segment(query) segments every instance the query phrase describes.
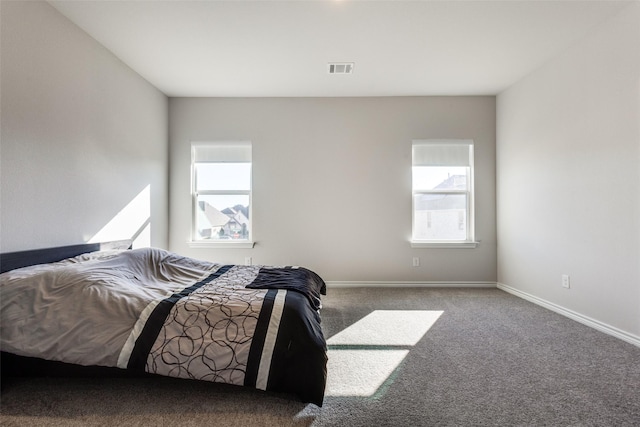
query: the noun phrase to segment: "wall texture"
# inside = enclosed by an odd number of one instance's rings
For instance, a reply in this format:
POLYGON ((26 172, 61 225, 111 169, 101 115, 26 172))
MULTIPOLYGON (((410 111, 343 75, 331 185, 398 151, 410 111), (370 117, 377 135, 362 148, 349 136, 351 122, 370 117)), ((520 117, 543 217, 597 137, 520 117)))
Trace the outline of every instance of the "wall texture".
POLYGON ((118 238, 132 237, 132 233, 146 235, 154 246, 167 247, 168 224, 167 189, 168 99, 94 40, 45 2, 1 2, 1 148, 0 248, 2 252, 86 242, 91 239, 123 209, 137 207, 136 224, 115 224, 117 229, 105 235, 118 238), (138 202, 136 206, 130 204, 135 198, 138 202))
POLYGON ((640 338, 640 5, 636 2, 557 58, 498 96, 497 109, 498 279, 501 283, 640 338), (561 287, 561 274, 570 274, 571 289, 561 287))
POLYGON ((242 263, 247 255, 257 264, 291 264, 309 266, 329 281, 496 281, 495 192, 495 97, 392 97, 388 98, 170 98, 170 248, 177 252, 221 262, 242 263), (409 244, 411 232, 411 141, 425 138, 473 139, 475 143, 476 235, 481 242, 477 249, 412 249, 409 244), (248 140, 253 142, 253 228, 256 245, 253 249, 206 249, 189 247, 191 212, 190 187, 190 141, 248 140), (420 257, 421 267, 412 267, 413 256, 420 257))

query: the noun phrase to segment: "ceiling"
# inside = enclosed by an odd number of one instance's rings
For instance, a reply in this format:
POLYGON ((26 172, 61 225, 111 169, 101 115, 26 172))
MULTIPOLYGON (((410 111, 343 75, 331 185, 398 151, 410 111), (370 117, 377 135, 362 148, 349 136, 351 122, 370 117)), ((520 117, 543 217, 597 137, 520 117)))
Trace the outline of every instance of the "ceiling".
POLYGON ((433 1, 300 0, 294 1, 195 1, 183 0, 163 1, 62 0, 48 2, 84 30, 157 88, 170 97, 234 97, 496 95, 573 44, 628 4, 629 0, 580 1, 570 0, 546 1, 505 0, 497 1, 433 1), (355 62, 352 75, 328 75, 327 62, 355 62))

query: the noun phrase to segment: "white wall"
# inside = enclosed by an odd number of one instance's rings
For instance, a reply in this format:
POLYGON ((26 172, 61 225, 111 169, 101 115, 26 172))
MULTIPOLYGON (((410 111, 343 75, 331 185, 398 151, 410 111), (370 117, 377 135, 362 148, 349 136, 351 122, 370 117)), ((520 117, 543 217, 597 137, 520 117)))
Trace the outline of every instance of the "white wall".
MULTIPOLYGON (((167 170, 168 138, 168 99, 94 40, 45 2, 1 2, 1 148, 0 248, 3 252, 86 242, 141 193, 142 207, 138 214, 150 216, 150 244, 166 248, 168 240, 167 170)), ((112 237, 131 237, 131 228, 138 224, 122 225, 112 237)))
POLYGON ((640 5, 636 2, 567 51, 497 97, 498 280, 503 284, 634 336, 640 338, 640 5), (561 274, 570 274, 571 289, 561 288, 561 274))
POLYGON ((170 98, 170 248, 174 251, 219 262, 242 263, 247 255, 257 264, 296 264, 312 268, 329 281, 496 281, 495 196, 495 97, 309 98, 170 98), (408 241, 411 233, 411 140, 422 138, 471 139, 475 140, 477 205, 476 214, 476 234, 481 243, 477 249, 411 249, 408 241), (253 227, 256 246, 252 249, 205 249, 188 247, 191 215, 190 184, 190 141, 249 140, 253 142, 253 227), (413 256, 421 257, 421 267, 412 267, 413 256))

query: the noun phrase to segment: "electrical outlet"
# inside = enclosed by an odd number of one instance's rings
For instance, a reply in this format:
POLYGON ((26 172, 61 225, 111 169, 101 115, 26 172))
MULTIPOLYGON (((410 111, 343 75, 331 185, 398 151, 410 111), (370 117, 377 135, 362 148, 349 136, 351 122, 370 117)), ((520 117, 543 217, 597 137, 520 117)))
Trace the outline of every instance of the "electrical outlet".
POLYGON ((245 265, 252 265, 252 258, 250 257, 245 257, 245 265))
POLYGON ((419 257, 413 257, 413 267, 419 267, 420 265, 420 261, 419 257))
POLYGON ((562 277, 562 287, 565 288, 569 289, 570 287, 570 276, 565 274, 563 274, 562 277))

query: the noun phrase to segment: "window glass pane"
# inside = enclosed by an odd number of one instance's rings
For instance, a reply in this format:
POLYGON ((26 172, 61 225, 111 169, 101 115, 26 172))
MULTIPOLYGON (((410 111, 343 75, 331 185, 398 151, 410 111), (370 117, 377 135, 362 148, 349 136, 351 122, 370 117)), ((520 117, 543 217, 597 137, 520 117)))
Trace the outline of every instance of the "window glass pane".
POLYGON ((207 195, 205 196, 198 196, 196 214, 196 240, 248 240, 250 236, 249 207, 249 195, 207 195))
POLYGON ((418 194, 414 196, 414 213, 413 240, 467 240, 467 235, 466 211, 467 209, 467 196, 464 194, 418 194))
POLYGON ((444 190, 448 189, 467 190, 467 177, 469 168, 465 167, 441 167, 419 166, 412 167, 413 183, 413 190, 444 190))
POLYGON ((196 163, 196 191, 205 190, 250 190, 251 180, 251 163, 196 163))

